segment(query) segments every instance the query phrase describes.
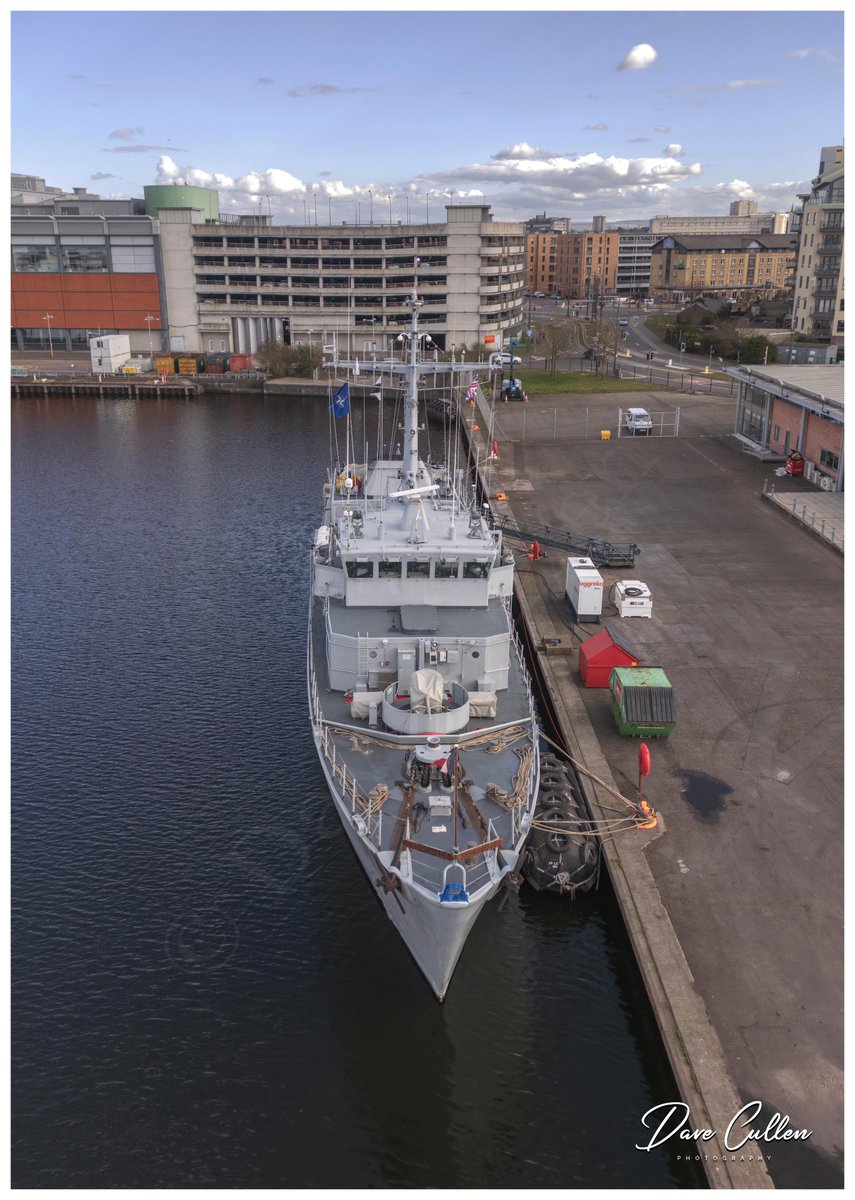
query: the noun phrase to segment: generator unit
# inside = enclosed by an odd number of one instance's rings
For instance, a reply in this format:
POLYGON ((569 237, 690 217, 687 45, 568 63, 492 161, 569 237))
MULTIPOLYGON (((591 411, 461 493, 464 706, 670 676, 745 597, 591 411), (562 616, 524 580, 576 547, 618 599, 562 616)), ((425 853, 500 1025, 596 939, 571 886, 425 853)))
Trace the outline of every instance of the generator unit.
POLYGON ((603 579, 592 560, 586 557, 574 557, 567 560, 565 592, 578 622, 599 622, 602 613, 603 591, 603 579))
POLYGON ((620 617, 643 617, 652 618, 652 605, 653 601, 651 592, 645 583, 635 580, 622 580, 615 585, 615 598, 614 603, 620 617))

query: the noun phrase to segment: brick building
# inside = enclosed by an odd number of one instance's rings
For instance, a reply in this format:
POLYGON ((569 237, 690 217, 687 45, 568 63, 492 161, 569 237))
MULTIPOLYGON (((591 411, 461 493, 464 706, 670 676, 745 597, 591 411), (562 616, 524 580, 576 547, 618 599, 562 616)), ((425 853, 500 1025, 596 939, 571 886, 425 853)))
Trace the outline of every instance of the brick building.
POLYGON ((758 299, 787 295, 792 287, 796 259, 791 237, 787 234, 747 236, 722 235, 686 236, 667 235, 651 247, 650 294, 659 298, 678 302, 706 294, 758 299))
POLYGON ((734 434, 750 450, 760 454, 785 456, 792 450, 799 450, 805 458, 805 476, 826 490, 842 492, 844 479, 844 368, 840 363, 835 365, 746 367, 729 371, 740 383, 734 434))

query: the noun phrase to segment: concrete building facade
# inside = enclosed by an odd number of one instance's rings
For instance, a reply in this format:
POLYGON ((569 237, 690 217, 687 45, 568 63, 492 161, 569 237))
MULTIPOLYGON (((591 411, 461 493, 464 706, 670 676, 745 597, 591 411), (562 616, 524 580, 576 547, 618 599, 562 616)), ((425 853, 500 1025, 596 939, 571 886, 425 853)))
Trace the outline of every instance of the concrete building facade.
MULTIPOLYGON (((761 213, 753 212, 735 212, 732 204, 730 214, 725 216, 654 216, 650 222, 650 232, 660 237, 667 234, 682 236, 703 236, 716 234, 735 235, 784 234, 789 231, 790 213, 761 213)), ((750 202, 736 202, 740 206, 750 202)))
POLYGON ((335 339, 341 350, 352 353, 383 352, 409 321, 407 297, 414 284, 423 303, 419 322, 440 348, 476 343, 493 348, 522 326, 525 284, 523 231, 521 223, 493 222, 488 205, 446 205, 447 222, 439 224, 273 226, 263 215, 207 222, 198 209, 159 209, 171 347, 192 352, 225 350, 253 353, 267 340, 329 345, 335 339))
POLYGON ((842 145, 822 148, 819 173, 812 182, 811 191, 798 197, 802 203, 800 210, 795 214, 794 235, 797 239, 797 254, 792 319, 794 332, 838 347, 844 343, 844 274, 843 263, 845 222, 844 191, 844 149, 842 145))

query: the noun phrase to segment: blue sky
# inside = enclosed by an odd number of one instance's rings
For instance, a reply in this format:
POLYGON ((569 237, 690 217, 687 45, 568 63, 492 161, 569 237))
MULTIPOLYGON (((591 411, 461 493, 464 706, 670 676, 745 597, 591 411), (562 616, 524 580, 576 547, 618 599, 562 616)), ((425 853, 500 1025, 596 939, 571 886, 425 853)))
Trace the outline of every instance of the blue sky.
POLYGON ((12 14, 12 168, 66 189, 83 184, 105 196, 141 196, 143 185, 178 180, 219 188, 224 211, 268 210, 280 221, 346 220, 388 217, 390 195, 394 216, 441 220, 448 197, 485 196, 497 218, 522 219, 542 211, 583 221, 601 212, 611 221, 671 215, 725 213, 733 198, 756 199, 762 210, 788 210, 817 169, 820 148, 843 139, 843 15, 833 11, 502 11, 251 11, 19 12, 12 14))

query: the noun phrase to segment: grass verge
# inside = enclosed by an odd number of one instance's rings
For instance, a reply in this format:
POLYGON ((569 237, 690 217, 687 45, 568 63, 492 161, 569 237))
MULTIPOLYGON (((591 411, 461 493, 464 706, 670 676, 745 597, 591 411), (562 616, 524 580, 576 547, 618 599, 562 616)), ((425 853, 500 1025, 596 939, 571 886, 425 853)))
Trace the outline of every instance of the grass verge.
POLYGON ((609 375, 604 376, 589 372, 557 371, 554 375, 546 370, 528 370, 522 369, 518 376, 525 391, 531 395, 556 394, 602 394, 626 392, 659 391, 665 390, 661 384, 651 383, 634 380, 619 379, 609 375))

